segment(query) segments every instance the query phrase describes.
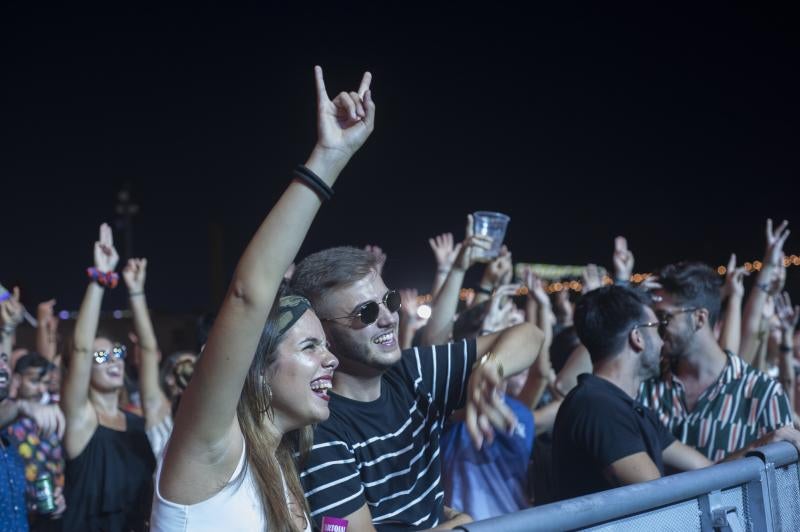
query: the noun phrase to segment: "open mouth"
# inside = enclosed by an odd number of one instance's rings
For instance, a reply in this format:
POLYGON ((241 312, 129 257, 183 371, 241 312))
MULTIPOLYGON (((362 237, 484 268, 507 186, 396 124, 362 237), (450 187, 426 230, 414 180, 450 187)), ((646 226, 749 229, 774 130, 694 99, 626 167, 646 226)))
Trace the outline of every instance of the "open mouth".
POLYGON ((315 380, 310 383, 310 386, 315 395, 326 401, 330 401, 330 396, 328 395, 328 391, 332 386, 331 376, 325 376, 315 380))
POLYGON ((386 347, 394 347, 396 344, 396 337, 394 331, 389 331, 373 338, 373 343, 386 347))
POLYGON ((0 386, 4 386, 8 384, 9 378, 9 374, 5 371, 0 371, 0 386))

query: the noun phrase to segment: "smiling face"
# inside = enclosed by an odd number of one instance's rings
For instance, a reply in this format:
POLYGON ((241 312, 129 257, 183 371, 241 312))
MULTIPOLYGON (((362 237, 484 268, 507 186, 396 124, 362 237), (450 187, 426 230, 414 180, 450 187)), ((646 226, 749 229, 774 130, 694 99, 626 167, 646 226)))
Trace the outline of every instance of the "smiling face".
POLYGON ((348 370, 384 372, 400 359, 400 348, 397 336, 399 320, 398 311, 390 312, 382 300, 389 290, 379 275, 373 270, 371 273, 352 284, 331 290, 327 293, 320 314, 326 318, 338 317, 325 321, 325 329, 334 351, 343 359, 348 370), (361 306, 371 301, 379 302, 379 313, 376 321, 366 326, 358 317, 337 318, 352 315, 357 312, 361 306))
MULTIPOLYGON (((103 364, 98 364, 93 357, 91 375, 91 387, 102 392, 110 392, 118 390, 124 385, 124 359, 118 359, 110 354, 103 364)), ((102 337, 97 337, 93 343, 93 352, 106 351, 110 353, 114 345, 109 339, 102 337)))
POLYGON ((331 386, 333 373, 338 364, 338 360, 327 347, 326 337, 320 322, 313 311, 306 311, 283 336, 275 351, 275 361, 269 366, 267 378, 272 392, 272 405, 275 415, 275 422, 284 433, 311 424, 323 421, 329 417, 328 392, 331 386))
POLYGON ((682 305, 668 293, 664 291, 659 291, 655 293, 659 297, 654 306, 655 314, 662 323, 658 330, 663 341, 662 354, 672 359, 686 356, 695 334, 692 310, 682 305))

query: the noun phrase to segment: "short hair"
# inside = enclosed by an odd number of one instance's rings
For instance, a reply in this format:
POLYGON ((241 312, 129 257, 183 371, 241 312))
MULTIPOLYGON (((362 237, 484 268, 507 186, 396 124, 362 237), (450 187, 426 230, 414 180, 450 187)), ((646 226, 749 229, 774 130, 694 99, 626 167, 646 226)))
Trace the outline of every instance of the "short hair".
POLYGON ((719 318, 721 306, 721 289, 723 282, 720 276, 708 265, 698 262, 681 262, 663 267, 657 274, 658 281, 666 292, 682 305, 707 309, 709 314, 710 327, 714 326, 719 318))
POLYGON ((328 291, 355 283, 374 271, 378 271, 378 258, 368 251, 350 246, 340 246, 327 249, 311 254, 298 263, 291 280, 291 286, 292 290, 305 297, 316 307, 328 291))
POLYGON ((613 358, 623 349, 630 331, 637 324, 647 320, 646 308, 650 303, 650 299, 645 293, 637 289, 619 285, 611 285, 599 288, 585 294, 577 301, 574 316, 574 325, 580 341, 588 350, 593 363, 613 358))
POLYGON ((27 369, 32 368, 40 369, 42 375, 51 369, 53 365, 49 360, 40 353, 32 351, 20 357, 16 362, 13 371, 18 374, 24 373, 27 369))

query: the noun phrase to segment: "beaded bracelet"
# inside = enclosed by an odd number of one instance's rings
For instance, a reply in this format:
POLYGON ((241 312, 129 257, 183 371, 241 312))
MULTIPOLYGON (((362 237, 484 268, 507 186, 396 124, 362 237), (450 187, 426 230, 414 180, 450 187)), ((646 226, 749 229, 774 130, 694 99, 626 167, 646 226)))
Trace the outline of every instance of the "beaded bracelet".
POLYGON ((87 269, 87 276, 98 284, 98 285, 112 289, 118 285, 119 277, 115 272, 101 272, 92 266, 87 269))

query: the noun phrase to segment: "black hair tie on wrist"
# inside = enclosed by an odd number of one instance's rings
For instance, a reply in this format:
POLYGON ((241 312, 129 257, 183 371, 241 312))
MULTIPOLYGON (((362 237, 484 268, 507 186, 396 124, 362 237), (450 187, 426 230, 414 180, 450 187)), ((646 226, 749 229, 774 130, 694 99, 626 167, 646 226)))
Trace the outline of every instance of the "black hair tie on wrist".
POLYGON ((326 201, 331 199, 334 193, 333 189, 325 183, 322 179, 309 169, 303 165, 298 165, 295 169, 293 173, 296 178, 302 181, 312 189, 319 196, 322 201, 326 201))

